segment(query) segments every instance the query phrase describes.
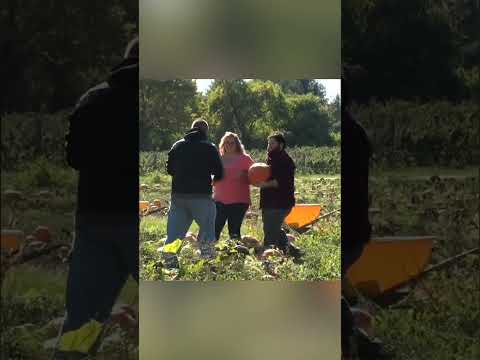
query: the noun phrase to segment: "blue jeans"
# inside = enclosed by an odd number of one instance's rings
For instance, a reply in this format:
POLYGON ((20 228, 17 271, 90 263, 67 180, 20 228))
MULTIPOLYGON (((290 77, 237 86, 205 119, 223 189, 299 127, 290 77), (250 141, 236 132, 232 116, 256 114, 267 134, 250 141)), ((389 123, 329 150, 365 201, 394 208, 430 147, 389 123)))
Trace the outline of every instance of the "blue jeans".
POLYGON ((170 207, 168 212, 167 235, 166 245, 178 239, 184 239, 194 219, 199 227, 199 233, 198 238, 199 242, 212 243, 216 241, 215 230, 216 206, 211 196, 193 196, 172 194, 170 207))
POLYGON ((138 219, 119 219, 117 225, 103 225, 90 219, 83 219, 77 216, 75 228, 75 238, 67 282, 66 299, 67 317, 63 326, 63 332, 77 329, 92 319, 103 322, 109 318, 111 311, 130 274, 138 283, 139 277, 139 260, 138 219))
POLYGON ((288 247, 288 239, 285 232, 283 231, 282 226, 285 218, 287 217, 291 210, 291 208, 285 209, 279 209, 263 208, 262 211, 262 215, 264 235, 264 246, 268 247, 273 245, 284 251, 286 251, 288 247))

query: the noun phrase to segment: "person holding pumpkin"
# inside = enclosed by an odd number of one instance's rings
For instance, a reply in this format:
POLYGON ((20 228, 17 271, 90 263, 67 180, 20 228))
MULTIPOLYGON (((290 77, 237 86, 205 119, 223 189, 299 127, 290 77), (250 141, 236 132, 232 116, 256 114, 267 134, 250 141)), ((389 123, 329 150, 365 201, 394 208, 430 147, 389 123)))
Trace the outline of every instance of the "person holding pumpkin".
POLYGON ((295 189, 294 185, 295 165, 292 159, 285 150, 286 144, 285 138, 281 132, 268 137, 267 154, 267 163, 271 169, 271 176, 269 180, 258 184, 260 188, 260 207, 262 210, 262 215, 264 235, 264 248, 274 246, 280 249, 285 253, 293 256, 298 259, 303 253, 297 248, 289 243, 286 233, 282 228, 282 224, 295 204, 295 189))
POLYGON ((250 189, 248 177, 248 170, 254 162, 251 157, 245 151, 244 147, 237 134, 230 132, 226 132, 222 138, 219 145, 219 149, 225 173, 223 180, 214 182, 214 193, 213 197, 215 201, 217 211, 215 225, 215 229, 216 239, 219 240, 222 230, 228 221, 228 230, 230 239, 241 239, 241 227, 246 213, 251 203, 250 196, 250 189))
MULTIPOLYGON (((199 245, 202 258, 211 259, 215 257, 215 227, 216 207, 212 197, 212 175, 214 181, 222 180, 224 171, 220 155, 215 145, 207 140, 209 127, 207 122, 202 119, 197 119, 192 124, 191 128, 182 139, 176 142, 169 151, 166 166, 167 173, 172 176, 172 183, 171 202, 168 214, 167 227, 167 237, 165 245, 170 244, 176 240, 184 238, 194 219, 199 226, 199 245)), ((165 268, 178 268, 178 259, 175 252, 165 251, 163 255, 165 268)))

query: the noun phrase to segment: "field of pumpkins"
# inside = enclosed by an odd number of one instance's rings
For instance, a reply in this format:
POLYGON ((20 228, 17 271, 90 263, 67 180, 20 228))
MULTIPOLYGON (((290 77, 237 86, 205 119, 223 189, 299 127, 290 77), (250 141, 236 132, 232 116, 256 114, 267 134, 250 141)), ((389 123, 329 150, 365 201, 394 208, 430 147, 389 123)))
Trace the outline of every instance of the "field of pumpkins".
MULTIPOLYGON (((13 172, 1 171, 1 325, 2 329, 0 359, 34 359, 45 360, 49 359, 65 314, 65 292, 69 257, 73 243, 74 233, 74 217, 76 197, 76 176, 74 172, 52 162, 40 159, 27 164, 13 172)), ((121 358, 126 359, 138 359, 138 343, 123 326, 122 311, 117 308, 123 304, 135 304, 138 299, 138 285, 132 280, 127 283, 115 311, 117 315, 113 316, 101 341, 101 350, 97 359, 121 358)))
POLYGON ((140 224, 140 254, 141 278, 145 280, 196 280, 200 281, 217 280, 323 280, 338 279, 340 275, 340 211, 334 211, 340 208, 340 180, 338 176, 320 176, 299 174, 296 178, 296 199, 298 204, 321 204, 322 214, 332 214, 321 219, 301 233, 292 228, 286 227, 288 239, 304 252, 303 261, 297 263, 292 257, 288 257, 276 249, 268 249, 262 252, 263 236, 261 213, 259 209, 259 189, 251 186, 252 196, 252 204, 245 217, 240 244, 229 239, 226 227, 216 245, 217 255, 213 261, 200 260, 197 241, 198 226, 193 223, 186 237, 169 245, 178 254, 180 265, 178 270, 167 270, 163 268, 162 259, 166 236, 167 218, 170 199, 170 177, 156 173, 151 173, 141 178, 139 212, 141 217, 140 224))

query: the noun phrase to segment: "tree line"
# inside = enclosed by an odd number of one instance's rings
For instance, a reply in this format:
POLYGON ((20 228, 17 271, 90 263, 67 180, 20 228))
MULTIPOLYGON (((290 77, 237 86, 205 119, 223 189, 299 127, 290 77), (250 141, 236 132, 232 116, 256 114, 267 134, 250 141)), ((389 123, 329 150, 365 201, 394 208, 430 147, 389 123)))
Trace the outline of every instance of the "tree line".
POLYGON ((335 98, 333 102, 328 102, 324 86, 314 80, 305 79, 276 81, 253 79, 249 81, 241 80, 214 80, 205 95, 198 91, 194 80, 171 80, 167 81, 141 80, 139 97, 140 145, 142 151, 163 150, 169 149, 173 143, 183 136, 195 118, 201 117, 208 121, 212 129, 211 140, 217 143, 225 131, 233 131, 240 135, 244 144, 250 148, 264 147, 267 136, 276 131, 282 131, 286 136, 288 143, 293 146, 330 146, 338 143, 340 135, 340 97, 335 98))
POLYGON ((390 0, 344 0, 342 4, 342 61, 346 75, 353 74, 352 93, 357 101, 367 103, 374 98, 381 100, 396 98, 411 100, 429 101, 435 99, 454 101, 469 98, 480 99, 480 14, 480 2, 476 0, 422 0, 412 1, 390 0))
POLYGON ((62 1, 20 0, 4 0, 0 12, 0 52, 2 56, 2 65, 0 69, 0 77, 4 91, 0 92, 0 115, 16 112, 36 112, 51 113, 73 106, 80 95, 89 88, 104 80, 111 68, 121 61, 126 46, 138 30, 138 2, 128 0, 84 1, 66 0, 62 1))

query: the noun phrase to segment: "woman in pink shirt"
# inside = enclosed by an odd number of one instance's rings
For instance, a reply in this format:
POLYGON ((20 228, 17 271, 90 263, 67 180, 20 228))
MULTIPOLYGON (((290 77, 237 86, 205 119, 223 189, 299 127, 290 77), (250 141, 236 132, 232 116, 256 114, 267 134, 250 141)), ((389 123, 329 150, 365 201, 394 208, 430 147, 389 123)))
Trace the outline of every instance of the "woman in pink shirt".
POLYGON ((251 203, 250 196, 250 188, 248 178, 248 170, 254 162, 251 157, 247 154, 238 136, 234 133, 230 132, 226 132, 222 138, 219 145, 219 150, 224 168, 224 178, 220 181, 214 182, 214 192, 213 197, 215 201, 217 210, 215 227, 216 235, 216 239, 218 240, 225 224, 228 220, 228 225, 229 235, 231 239, 239 239, 241 236, 240 231, 243 220, 248 209, 251 203))

